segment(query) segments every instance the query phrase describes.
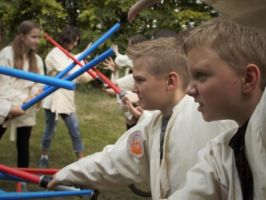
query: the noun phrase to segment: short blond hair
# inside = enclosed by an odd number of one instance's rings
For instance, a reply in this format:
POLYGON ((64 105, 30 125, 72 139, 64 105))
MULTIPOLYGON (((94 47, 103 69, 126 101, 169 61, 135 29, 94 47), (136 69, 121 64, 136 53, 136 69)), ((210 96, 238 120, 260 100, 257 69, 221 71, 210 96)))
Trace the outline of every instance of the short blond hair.
POLYGON ((151 58, 151 61, 149 65, 149 70, 153 75, 158 76, 166 74, 172 71, 177 72, 180 76, 182 80, 182 84, 185 89, 187 86, 189 81, 189 77, 187 67, 187 59, 182 47, 183 46, 180 41, 176 38, 172 37, 165 37, 157 39, 146 41, 133 45, 129 46, 127 50, 127 54, 133 61, 141 58, 145 59, 146 58, 151 58))
POLYGON ((195 48, 207 47, 213 50, 218 54, 221 59, 231 67, 238 73, 242 73, 245 66, 249 64, 256 64, 259 68, 261 72, 261 88, 263 91, 266 84, 266 36, 252 28, 240 25, 235 22, 226 19, 218 18, 209 21, 199 26, 190 32, 190 35, 186 39, 184 45, 184 50, 186 54, 192 49, 195 48))

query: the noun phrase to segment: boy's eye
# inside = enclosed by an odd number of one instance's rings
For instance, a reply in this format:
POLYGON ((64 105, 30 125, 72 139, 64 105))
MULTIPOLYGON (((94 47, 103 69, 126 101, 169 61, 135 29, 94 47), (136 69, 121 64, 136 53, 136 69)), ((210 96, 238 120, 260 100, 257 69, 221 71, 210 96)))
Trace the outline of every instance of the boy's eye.
POLYGON ((142 83, 143 81, 139 79, 135 80, 136 83, 142 83))
POLYGON ((143 78, 135 77, 134 78, 135 82, 140 83, 144 81, 144 79, 143 78))
POLYGON ((208 75, 206 73, 198 72, 199 73, 195 73, 193 76, 193 79, 200 81, 203 81, 207 79, 208 75))

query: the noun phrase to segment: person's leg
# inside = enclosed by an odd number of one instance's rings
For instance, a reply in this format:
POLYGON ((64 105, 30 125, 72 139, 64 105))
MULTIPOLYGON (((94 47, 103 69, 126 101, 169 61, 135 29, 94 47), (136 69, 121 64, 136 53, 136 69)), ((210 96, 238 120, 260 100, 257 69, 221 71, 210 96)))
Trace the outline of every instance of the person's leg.
POLYGON ((72 113, 68 115, 66 114, 61 114, 61 116, 63 119, 67 127, 72 140, 73 149, 76 154, 76 155, 78 159, 83 157, 85 155, 83 154, 84 148, 81 139, 80 133, 77 116, 76 115, 75 113, 72 113))
POLYGON ((17 150, 17 167, 29 167, 30 158, 29 149, 29 142, 31 134, 32 127, 30 126, 27 126, 23 127, 18 127, 17 130, 17 138, 16 142, 17 150))
POLYGON ((56 125, 55 115, 51 110, 45 109, 45 113, 46 121, 45 130, 42 137, 41 144, 41 157, 39 161, 39 168, 47 168, 48 166, 48 155, 51 142, 53 136, 54 136, 56 125))
POLYGON ((48 155, 49 148, 50 148, 51 141, 54 135, 56 126, 55 113, 51 112, 51 110, 45 109, 45 113, 46 121, 45 130, 42 137, 41 143, 42 155, 48 155))
POLYGON ((2 127, 4 126, 0 125, 0 140, 4 134, 6 130, 7 129, 2 127))
MULTIPOLYGON (((17 151, 17 167, 29 167, 30 156, 29 149, 29 143, 32 127, 20 127, 22 128, 17 128, 17 137, 16 141, 17 151)), ((22 181, 18 181, 16 185, 18 193, 19 192, 26 192, 27 190, 27 183, 22 181)))

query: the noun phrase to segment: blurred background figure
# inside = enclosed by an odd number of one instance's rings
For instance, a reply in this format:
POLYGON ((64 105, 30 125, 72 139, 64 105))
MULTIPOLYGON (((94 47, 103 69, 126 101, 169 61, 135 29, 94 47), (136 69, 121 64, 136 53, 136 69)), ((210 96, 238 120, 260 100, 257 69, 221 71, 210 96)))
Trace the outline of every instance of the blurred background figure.
MULTIPOLYGON (((11 131, 11 139, 16 140, 17 154, 17 167, 29 167, 30 156, 29 151, 29 144, 32 128, 36 124, 35 113, 35 108, 28 109, 25 113, 20 107, 24 102, 30 99, 39 92, 42 86, 33 82, 7 76, 0 75, 0 99, 6 103, 1 104, 0 115, 4 116, 6 119, 1 121, 0 130, 0 139, 8 127, 11 131)), ((29 20, 21 22, 21 23, 18 27, 17 34, 9 46, 5 47, 0 53, 0 65, 25 71, 43 74, 43 64, 42 60, 35 52, 39 45, 40 37, 40 26, 29 20)))
MULTIPOLYGON (((46 119, 46 124, 44 132, 42 137, 41 144, 41 155, 39 163, 40 168, 48 168, 48 154, 52 139, 54 135, 57 123, 58 117, 59 116, 62 118, 67 128, 72 141, 73 149, 78 159, 82 158, 83 156, 84 147, 81 139, 77 116, 76 113, 75 98, 74 91, 63 89, 59 89, 51 95, 46 98, 43 102, 42 108, 44 108, 46 119)), ((58 48, 54 47, 48 54, 45 60, 47 71, 50 76, 54 76, 58 73, 65 69, 68 65, 72 63, 72 60, 68 57, 58 48)), ((73 26, 67 25, 62 31, 59 35, 58 39, 58 43, 63 47, 69 51, 78 45, 80 38, 79 32, 77 28, 73 26)), ((76 83, 83 83, 92 80, 92 77, 86 73, 85 73, 76 79, 76 83)), ((66 76, 80 68, 76 65, 66 76)))

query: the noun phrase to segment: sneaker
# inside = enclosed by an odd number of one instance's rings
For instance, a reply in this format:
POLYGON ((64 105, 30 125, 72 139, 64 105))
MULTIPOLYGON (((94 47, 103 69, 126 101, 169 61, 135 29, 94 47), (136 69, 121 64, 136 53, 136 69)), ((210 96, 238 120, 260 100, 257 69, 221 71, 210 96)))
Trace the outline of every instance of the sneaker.
POLYGON ((40 158, 39 163, 39 168, 48 168, 48 159, 43 157, 44 158, 40 158))

